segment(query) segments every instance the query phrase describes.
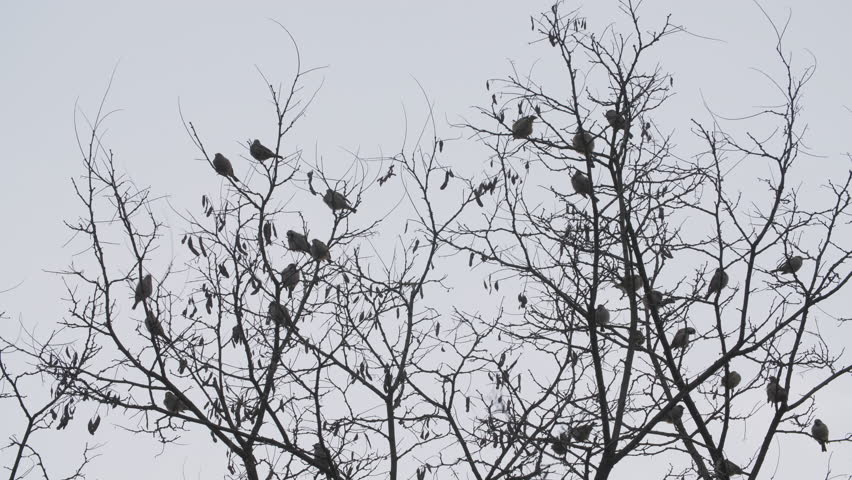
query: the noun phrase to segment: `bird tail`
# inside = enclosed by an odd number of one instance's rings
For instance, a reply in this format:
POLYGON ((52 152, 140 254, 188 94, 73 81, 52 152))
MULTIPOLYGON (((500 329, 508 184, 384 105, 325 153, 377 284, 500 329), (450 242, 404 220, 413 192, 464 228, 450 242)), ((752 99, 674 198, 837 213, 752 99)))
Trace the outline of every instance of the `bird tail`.
POLYGON ((821 446, 822 453, 823 452, 827 452, 826 442, 820 442, 821 446))
POLYGON ((139 300, 135 300, 135 301, 132 307, 132 311, 133 309, 134 311, 137 306, 139 302, 139 300))

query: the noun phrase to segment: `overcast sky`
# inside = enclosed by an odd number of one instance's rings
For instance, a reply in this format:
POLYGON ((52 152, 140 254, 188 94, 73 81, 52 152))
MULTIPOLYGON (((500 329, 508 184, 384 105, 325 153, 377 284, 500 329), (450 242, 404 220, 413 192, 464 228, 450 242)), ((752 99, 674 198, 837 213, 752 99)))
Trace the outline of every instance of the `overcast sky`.
MULTIPOLYGON (((123 2, 105 1, 8 1, 0 3, 0 139, 4 153, 5 181, 0 192, 0 213, 6 233, 0 238, 0 291, 23 282, 14 292, 0 295, 0 311, 46 331, 64 312, 62 281, 45 271, 62 269, 76 252, 64 246, 70 235, 61 222, 80 214, 69 179, 82 173, 73 130, 74 104, 91 113, 101 98, 114 67, 117 71, 108 106, 122 110, 111 119, 107 139, 120 167, 140 185, 152 185, 157 195, 169 195, 171 203, 187 208, 212 187, 209 173, 180 124, 177 101, 215 151, 246 154, 240 143, 250 137, 273 138, 275 124, 258 67, 269 78, 286 82, 293 71, 294 52, 286 36, 270 19, 285 25, 297 39, 305 66, 328 66, 313 78, 313 87, 322 86, 313 106, 292 136, 309 157, 321 156, 327 162, 347 162, 347 149, 367 155, 398 150, 402 138, 404 108, 412 119, 424 111, 418 81, 434 102, 443 137, 459 139, 448 152, 450 164, 473 169, 484 163, 465 142, 467 136, 445 125, 472 114, 471 106, 487 104, 484 80, 507 75, 514 60, 523 72, 549 51, 541 44, 532 44, 529 16, 550 7, 547 1, 362 1, 310 2, 273 1, 229 2, 216 0, 123 2)), ((663 48, 664 69, 674 72, 676 95, 655 122, 666 130, 686 132, 689 118, 707 118, 704 101, 725 116, 742 116, 773 100, 768 83, 754 68, 777 74, 772 29, 754 4, 739 0, 677 1, 648 0, 642 17, 658 25, 669 12, 673 21, 704 37, 683 35, 663 48)), ((786 45, 800 66, 816 58, 818 69, 805 97, 809 147, 818 157, 809 159, 803 179, 818 178, 822 171, 846 172, 852 114, 845 108, 852 105, 847 31, 852 2, 840 0, 815 2, 767 1, 767 10, 781 25, 793 11, 786 45)), ((93 465, 91 478, 137 479, 218 476, 220 465, 205 462, 203 448, 171 451, 151 462, 157 445, 132 442, 130 436, 106 424, 101 440, 110 439, 93 465)), ((581 5, 592 29, 600 29, 615 18, 615 0, 595 0, 581 5)), ((82 437, 64 433, 43 450, 47 457, 65 455, 60 441, 77 442, 82 437)), ((838 406, 852 394, 848 380, 831 393, 838 406)), ((852 430, 852 422, 837 412, 832 429, 837 432, 852 430)), ((542 83, 553 89, 566 82, 544 70, 542 83)), ((835 472, 852 471, 852 461, 834 457, 835 472)), ((825 467, 825 455, 818 462, 792 468, 825 467)), ((7 422, 1 421, 0 438, 8 437, 7 422)), ((9 334, 14 325, 6 324, 1 333, 9 334)), ((782 475, 776 478, 817 478, 782 475)))

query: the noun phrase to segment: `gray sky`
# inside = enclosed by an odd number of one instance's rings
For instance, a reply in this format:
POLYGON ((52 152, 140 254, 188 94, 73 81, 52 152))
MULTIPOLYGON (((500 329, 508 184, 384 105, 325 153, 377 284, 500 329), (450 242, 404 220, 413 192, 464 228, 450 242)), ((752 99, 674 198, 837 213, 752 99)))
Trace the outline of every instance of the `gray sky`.
MULTIPOLYGON (((322 157, 327 164, 347 163, 350 149, 366 155, 398 151, 403 131, 403 106, 415 122, 422 118, 423 103, 415 78, 435 103, 439 123, 473 116, 471 105, 487 105, 484 80, 507 75, 512 59, 522 72, 548 53, 544 45, 530 45, 529 16, 550 7, 545 1, 317 2, 259 1, 255 2, 187 1, 3 2, 0 6, 0 141, 6 154, 6 180, 0 192, 0 212, 8 233, 0 239, 0 291, 23 281, 14 292, 0 295, 0 309, 45 333, 65 311, 61 279, 44 271, 62 269, 76 251, 63 246, 70 236, 61 221, 75 218, 81 207, 73 201, 70 178, 82 172, 72 126, 75 100, 87 113, 95 109, 115 65, 118 73, 107 105, 122 110, 110 120, 107 142, 117 155, 117 163, 140 185, 152 185, 157 196, 167 194, 177 208, 195 207, 201 194, 217 188, 179 122, 178 101, 214 151, 232 152, 232 159, 246 153, 240 143, 250 137, 273 138, 274 119, 257 66, 270 78, 286 82, 293 71, 293 50, 285 35, 269 18, 283 23, 297 39, 305 66, 329 66, 312 78, 314 87, 324 82, 315 102, 293 136, 309 158, 322 157)), ((768 83, 754 68, 777 74, 771 29, 754 3, 735 0, 706 1, 648 1, 643 13, 647 21, 660 22, 669 11, 674 22, 715 41, 684 35, 664 46, 664 68, 675 73, 675 96, 654 121, 664 130, 686 133, 689 118, 707 119, 702 97, 721 115, 742 116, 774 100, 768 83)), ((773 1, 767 11, 782 25, 790 7, 793 14, 786 46, 801 67, 813 54, 819 66, 805 98, 809 146, 819 158, 803 160, 802 181, 819 177, 826 171, 845 173, 850 162, 842 155, 851 149, 845 132, 852 127, 850 72, 846 39, 839 38, 852 15, 849 1, 807 2, 773 1)), ((91 469, 92 478, 180 478, 198 478, 220 472, 218 452, 213 465, 204 457, 210 443, 206 434, 201 448, 174 449, 151 461, 158 446, 132 438, 106 422, 97 440, 110 439, 91 469)), ((443 137, 461 139, 448 145, 448 159, 455 168, 477 170, 485 161, 460 133, 439 125, 443 137)), ((615 1, 601 0, 581 5, 591 27, 597 29, 614 19, 615 1)), ((63 441, 75 447, 82 438, 79 431, 56 434, 43 453, 62 459, 76 450, 56 447, 63 441)), ((542 65, 539 77, 546 88, 556 89, 565 82, 542 65)), ((809 455, 807 460, 787 468, 824 468, 828 456, 809 455)), ((848 379, 830 392, 837 407, 852 393, 848 379)), ((848 418, 833 412, 832 432, 852 431, 848 418)), ((852 460, 833 457, 834 473, 852 471, 852 460)), ((0 421, 0 437, 7 437, 9 423, 0 421)), ((4 335, 15 331, 12 321, 0 329, 4 335)), ((816 478, 780 473, 777 478, 816 478)), ((165 205, 159 213, 175 218, 165 205)))

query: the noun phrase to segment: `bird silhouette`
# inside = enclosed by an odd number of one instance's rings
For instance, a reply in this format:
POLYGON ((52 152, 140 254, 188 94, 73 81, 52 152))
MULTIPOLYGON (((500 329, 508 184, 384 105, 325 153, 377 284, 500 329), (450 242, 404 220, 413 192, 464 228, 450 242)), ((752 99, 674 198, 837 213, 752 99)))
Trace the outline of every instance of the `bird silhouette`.
POLYGON ((313 239, 311 242, 310 253, 314 260, 319 262, 325 260, 330 262, 330 255, 328 246, 323 242, 318 239, 313 239))
POLYGON ((803 263, 803 257, 796 255, 787 258, 779 264, 777 268, 772 271, 782 274, 792 274, 797 272, 801 268, 803 263))
POLYGON ((576 170, 571 179, 572 186, 575 192, 587 198, 591 198, 593 202, 597 203, 598 199, 594 194, 592 190, 592 183, 589 177, 581 172, 580 170, 576 170))
POLYGON ((175 395, 171 391, 166 391, 164 398, 164 405, 169 413, 176 414, 186 410, 187 408, 185 404, 175 395))
POLYGON ((769 381, 766 386, 767 402, 777 405, 779 403, 785 403, 788 398, 788 393, 786 389, 780 385, 779 385, 777 377, 769 376, 769 381))
POLYGON ((606 111, 604 115, 607 121, 611 127, 615 130, 627 130, 627 121, 624 115, 615 111, 611 109, 606 111))
POLYGON ((578 152, 585 155, 590 155, 594 153, 595 143, 595 139, 590 133, 580 130, 572 137, 572 147, 578 152))
POLYGON ((820 420, 821 419, 816 419, 811 429, 811 433, 814 439, 816 439, 820 445, 823 452, 827 451, 826 443, 828 442, 829 436, 829 431, 827 425, 820 420))
POLYGON ((350 210, 356 213, 356 209, 351 206, 349 200, 342 194, 328 188, 322 199, 326 205, 334 211, 341 210, 350 210))
POLYGON ((512 135, 514 139, 527 139, 533 134, 533 124, 536 117, 534 114, 529 116, 525 116, 518 119, 512 124, 512 135))
POLYGON ((282 269, 281 278, 282 286, 287 289, 290 294, 292 294, 292 292, 299 282, 300 280, 300 273, 296 265, 297 264, 290 263, 283 271, 282 269))
POLYGON ((275 153, 267 147, 260 143, 260 142, 257 138, 251 143, 249 151, 251 156, 255 159, 259 161, 263 161, 267 160, 271 158, 282 158, 281 156, 273 154, 275 153))
POLYGON ((152 278, 150 274, 146 274, 137 284, 134 295, 134 303, 131 309, 135 309, 137 305, 141 302, 143 302, 152 295, 153 291, 153 285, 152 278))
POLYGON ((707 292, 705 295, 705 299, 707 299, 712 295, 719 292, 728 285, 729 278, 728 274, 721 268, 717 268, 714 273, 709 284, 707 292))
POLYGON ((689 327, 678 330, 673 338, 671 342, 671 349, 685 349, 689 345, 690 341, 690 335, 697 333, 694 328, 689 327))
POLYGON ((212 162, 213 167, 217 174, 226 177, 231 177, 234 181, 238 180, 234 173, 234 171, 230 160, 220 153, 216 153, 212 162))
POLYGON ((292 230, 287 230, 286 235, 288 244, 288 248, 292 251, 294 251, 306 253, 310 253, 310 244, 306 236, 292 230))
POLYGON ((723 376, 722 381, 723 386, 728 389, 732 390, 739 385, 742 379, 740 374, 738 372, 731 370, 727 375, 723 376))

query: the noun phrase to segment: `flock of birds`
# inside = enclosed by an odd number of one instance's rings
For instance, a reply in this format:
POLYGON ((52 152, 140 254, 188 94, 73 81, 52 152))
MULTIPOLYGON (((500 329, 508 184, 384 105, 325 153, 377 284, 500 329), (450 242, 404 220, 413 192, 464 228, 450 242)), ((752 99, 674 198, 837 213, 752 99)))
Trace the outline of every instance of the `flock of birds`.
MULTIPOLYGON (((551 448, 557 454, 564 455, 572 442, 587 442, 593 428, 593 424, 586 424, 568 428, 557 437, 551 440, 551 448)), ((777 377, 770 376, 765 389, 768 402, 776 406, 787 402, 788 392, 779 382, 777 377)), ((728 284, 729 276, 723 269, 717 268, 709 283, 705 299, 722 291, 728 284)), ((623 276, 615 285, 624 294, 631 294, 641 289, 644 283, 639 275, 623 276)), ((771 273, 794 274, 800 270, 803 264, 803 257, 794 254, 783 261, 771 273)), ((829 441, 829 431, 827 425, 817 418, 811 428, 811 435, 819 444, 823 452, 827 451, 826 445, 829 441)), ((691 335, 696 333, 695 329, 688 327, 677 330, 670 343, 671 350, 684 350, 689 344, 691 335)), ((652 289, 643 296, 643 303, 647 309, 658 308, 674 301, 665 298, 662 292, 652 289)), ((604 331, 610 322, 611 314, 604 305, 599 304, 594 313, 594 322, 604 331)), ((741 468, 729 460, 725 459, 715 465, 717 472, 729 475, 740 475, 745 473, 741 468)), ((732 370, 722 377, 722 385, 728 390, 733 390, 742 382, 742 376, 737 372, 732 370)), ((684 406, 676 405, 662 416, 661 421, 675 425, 682 418, 684 406)), ((637 330, 632 330, 628 340, 636 347, 641 347, 645 340, 645 336, 637 330)))
MULTIPOLYGON (((286 235, 289 250, 310 255, 317 262, 330 261, 329 247, 319 239, 308 240, 307 236, 289 229, 286 235)), ((587 442, 595 425, 590 423, 567 429, 551 441, 553 451, 560 455, 566 454, 571 442, 587 442)), ((592 181, 577 168, 570 181, 575 192, 597 203, 597 197, 593 194, 592 181)), ((153 281, 150 274, 146 274, 137 282, 132 310, 140 303, 144 303, 153 294, 153 281)), ((345 210, 356 211, 345 196, 328 188, 323 197, 324 203, 334 211, 345 210)), ((786 403, 788 391, 778 383, 777 377, 770 377, 766 389, 767 401, 775 405, 786 403)), ((291 295, 300 280, 300 271, 295 263, 291 263, 281 271, 281 284, 291 295)), ((512 126, 512 134, 515 139, 528 139, 532 134, 535 114, 517 119, 512 126)), ((587 132, 578 131, 572 139, 572 148, 585 155, 591 155, 594 150, 594 137, 587 132)), ((719 293, 728 285, 729 275, 722 269, 718 267, 710 281, 704 299, 719 293)), ((313 445, 314 462, 324 471, 332 471, 333 465, 330 453, 321 442, 313 445)), ((230 160, 220 153, 216 153, 212 162, 213 167, 217 174, 237 180, 230 160)), ((669 346, 674 350, 683 350, 690 344, 690 336, 696 333, 695 329, 688 327, 677 330, 669 346)), ((292 326, 290 316, 285 307, 273 300, 269 306, 269 318, 277 323, 292 326)), ((811 434, 825 452, 830 433, 826 424, 817 418, 811 429, 811 434)), ((625 294, 631 294, 642 288, 643 282, 639 275, 621 278, 615 286, 625 294)), ((652 289, 643 296, 643 304, 648 308, 658 308, 674 301, 665 298, 662 292, 652 289)), ((794 274, 802 267, 803 257, 796 255, 784 260, 772 273, 794 274)), ((167 390, 163 403, 169 413, 178 414, 186 410, 188 406, 173 393, 167 390)), ((259 161, 280 157, 255 139, 250 146, 250 155, 259 161)), ((151 309, 147 309, 145 326, 154 337, 166 337, 163 327, 151 309)), ((715 464, 716 471, 730 476, 746 473, 738 466, 725 458, 715 464)), ((603 330, 609 325, 611 314, 603 304, 597 306, 594 315, 595 322, 603 330)), ((608 110, 604 116, 613 128, 626 130, 626 119, 613 110, 608 110)), ((739 373, 733 370, 722 377, 722 385, 729 390, 736 388, 743 379, 739 373)), ((684 409, 683 405, 675 405, 662 417, 662 421, 673 424, 680 421, 684 409)), ((629 342, 641 347, 646 337, 637 330, 631 331, 629 342)))
MULTIPOLYGON (((286 235, 288 249, 294 252, 305 253, 317 262, 330 261, 329 247, 319 239, 308 240, 307 236, 293 230, 287 230, 286 235)), ((137 283, 134 293, 133 311, 141 302, 144 306, 153 293, 153 280, 151 274, 145 274, 137 283)), ((346 196, 329 188, 323 196, 323 202, 333 211, 356 211, 346 196)), ((296 263, 290 263, 281 272, 281 286, 291 294, 300 281, 300 272, 296 263)), ((276 323, 295 328, 286 307, 274 300, 269 303, 268 318, 276 323)), ((229 159, 220 153, 216 153, 211 163, 216 173, 222 176, 231 178, 235 181, 239 181, 234 172, 233 166, 229 159)), ((333 464, 329 450, 320 441, 313 446, 314 461, 323 471, 332 471, 333 464)), ((255 139, 250 145, 249 152, 254 159, 262 162, 274 158, 283 158, 255 139)), ((159 337, 165 339, 166 335, 161 323, 151 308, 146 308, 145 326, 154 338, 159 337)), ((163 405, 170 414, 178 414, 187 410, 187 405, 170 390, 164 394, 163 405)))
MULTIPOLYGON (((568 429, 551 441, 554 452, 561 455, 566 453, 571 440, 582 442, 587 440, 593 428, 592 423, 568 429)), ((571 179, 571 185, 576 193, 597 203, 598 199, 593 192, 591 179, 576 167, 571 179)), ((588 158, 593 154, 595 146, 594 135, 579 129, 572 138, 572 148, 588 158)), ((529 139, 533 133, 533 126, 537 115, 528 115, 517 119, 511 126, 512 138, 524 140, 529 139)), ((788 391, 778 383, 777 377, 770 377, 766 389, 767 401, 776 405, 787 401, 788 391)), ((704 300, 718 293, 727 286, 730 276, 722 269, 718 267, 710 281, 704 300)), ((670 347, 674 350, 683 350, 690 344, 690 336, 696 333, 695 328, 687 327, 678 330, 671 340, 670 347)), ((795 274, 802 266, 803 260, 802 256, 794 255, 785 259, 772 273, 795 274)), ((658 308, 674 301, 673 299, 665 299, 663 293, 657 290, 650 290, 643 297, 643 303, 646 308, 658 308)), ((820 445, 825 452, 829 434, 827 425, 817 418, 811 428, 811 435, 820 445)), ((616 287, 626 294, 638 291, 643 286, 641 276, 633 275, 616 282, 616 287)), ((629 136, 627 120, 624 115, 614 110, 608 110, 604 115, 610 126, 616 130, 623 130, 629 136)), ((611 315, 604 305, 598 305, 594 313, 594 321, 603 331, 609 323, 611 315)), ((741 468, 728 460, 724 460, 715 465, 717 471, 730 476, 744 473, 741 468)), ((722 385, 727 389, 733 389, 739 385, 742 379, 741 375, 735 371, 731 371, 722 378, 722 385)), ((679 421, 683 413, 683 406, 677 405, 664 415, 662 420, 669 423, 679 421)), ((645 336, 637 330, 631 331, 628 341, 636 346, 641 346, 645 340, 645 336)))

